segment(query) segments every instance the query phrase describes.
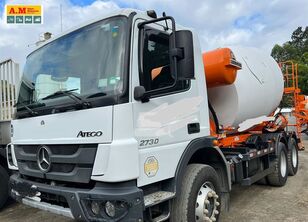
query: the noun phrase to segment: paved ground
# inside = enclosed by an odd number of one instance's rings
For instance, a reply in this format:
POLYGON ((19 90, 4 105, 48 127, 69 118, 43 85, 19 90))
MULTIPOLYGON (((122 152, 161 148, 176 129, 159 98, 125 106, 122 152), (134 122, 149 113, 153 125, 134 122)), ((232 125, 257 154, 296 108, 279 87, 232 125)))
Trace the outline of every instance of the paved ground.
MULTIPOLYGON (((307 150, 300 152, 300 167, 297 175, 293 177, 289 177, 286 186, 280 188, 276 188, 268 186, 254 185, 250 187, 235 187, 231 194, 231 208, 229 213, 222 216, 221 218, 221 222, 228 222, 232 221, 241 222, 267 222, 272 221, 299 222, 308 222, 308 141, 306 139, 305 146, 307 150)), ((42 211, 11 202, 5 209, 0 212, 0 221, 3 222, 56 222, 60 221, 67 222, 72 222, 72 220, 42 211)))

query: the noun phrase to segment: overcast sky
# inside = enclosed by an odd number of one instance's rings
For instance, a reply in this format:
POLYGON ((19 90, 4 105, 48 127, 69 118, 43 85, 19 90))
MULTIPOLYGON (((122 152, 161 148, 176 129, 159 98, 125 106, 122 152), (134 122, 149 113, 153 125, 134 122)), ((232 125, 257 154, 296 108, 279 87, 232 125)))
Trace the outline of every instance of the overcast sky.
POLYGON ((159 16, 164 11, 169 15, 174 16, 177 22, 188 27, 192 27, 198 32, 201 44, 203 50, 208 50, 223 46, 240 45, 257 47, 263 49, 269 54, 275 43, 281 44, 289 40, 293 30, 300 26, 308 26, 308 0, 208 0, 113 0, 111 1, 91 0, 0 0, 0 61, 7 58, 11 58, 24 65, 25 57, 33 48, 36 41, 38 41, 41 34, 47 31, 57 35, 61 32, 60 23, 60 5, 62 5, 63 13, 63 30, 67 29, 77 25, 77 24, 102 14, 121 8, 135 8, 143 10, 155 9, 159 16), (7 25, 5 20, 4 9, 4 4, 43 4, 44 8, 44 25, 7 25))

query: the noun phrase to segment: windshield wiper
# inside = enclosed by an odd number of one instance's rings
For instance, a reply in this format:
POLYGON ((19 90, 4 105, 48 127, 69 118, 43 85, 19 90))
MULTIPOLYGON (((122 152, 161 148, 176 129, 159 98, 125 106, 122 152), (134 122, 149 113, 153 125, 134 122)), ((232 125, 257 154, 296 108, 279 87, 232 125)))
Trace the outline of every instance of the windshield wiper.
POLYGON ((38 115, 38 112, 35 111, 28 106, 31 105, 36 105, 34 104, 41 106, 45 106, 45 104, 43 103, 37 103, 37 104, 35 103, 27 105, 23 103, 17 103, 13 106, 18 108, 17 109, 17 110, 19 109, 23 109, 23 108, 27 110, 32 116, 34 116, 38 115), (18 107, 17 107, 18 105, 22 105, 18 107))
POLYGON ((33 116, 35 116, 39 113, 35 111, 30 108, 26 105, 22 105, 22 106, 18 108, 24 108, 29 111, 29 113, 33 116))
POLYGON ((80 97, 74 94, 73 91, 79 90, 78 89, 77 87, 76 89, 66 90, 61 90, 54 92, 54 93, 47 96, 41 99, 44 100, 49 99, 61 96, 67 96, 76 102, 77 102, 77 104, 82 106, 83 107, 90 107, 91 105, 91 104, 80 97))
POLYGON ((88 98, 93 98, 102 96, 106 96, 107 94, 103 92, 100 92, 92 94, 88 96, 86 97, 88 98))

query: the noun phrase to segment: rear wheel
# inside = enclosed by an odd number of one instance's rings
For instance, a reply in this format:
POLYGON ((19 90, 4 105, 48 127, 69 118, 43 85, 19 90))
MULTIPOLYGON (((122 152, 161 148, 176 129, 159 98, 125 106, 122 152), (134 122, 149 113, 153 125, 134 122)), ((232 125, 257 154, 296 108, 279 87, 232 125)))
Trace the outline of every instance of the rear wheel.
POLYGON ((187 166, 187 169, 184 175, 180 190, 177 197, 173 200, 170 222, 203 222, 216 221, 219 219, 220 209, 220 200, 221 190, 218 176, 216 170, 210 166, 199 164, 192 164, 187 166))
MULTIPOLYGON (((267 185, 268 184, 266 178, 267 177, 263 177, 263 178, 256 182, 256 184, 263 185, 267 185)), ((260 170, 261 172, 264 171, 264 165, 263 161, 261 161, 260 166, 260 170)))
POLYGON ((3 207, 6 202, 8 198, 8 184, 9 176, 7 171, 0 165, 0 210, 3 207))
POLYGON ((293 176, 297 173, 298 169, 298 163, 299 165, 298 156, 298 150, 296 140, 294 138, 290 138, 288 145, 288 171, 290 176, 293 176))
POLYGON ((267 176, 268 182, 270 185, 275 186, 282 186, 286 183, 288 175, 288 169, 287 152, 285 144, 284 144, 281 142, 279 142, 278 146, 278 150, 277 157, 273 162, 273 163, 275 166, 274 172, 272 173, 267 176))

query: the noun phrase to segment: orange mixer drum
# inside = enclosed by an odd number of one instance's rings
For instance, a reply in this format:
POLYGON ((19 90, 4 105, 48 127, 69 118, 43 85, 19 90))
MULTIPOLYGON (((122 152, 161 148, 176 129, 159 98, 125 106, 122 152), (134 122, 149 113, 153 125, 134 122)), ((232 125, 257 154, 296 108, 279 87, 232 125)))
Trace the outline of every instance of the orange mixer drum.
POLYGON ((226 85, 230 85, 230 84, 234 83, 237 74, 237 70, 241 69, 241 63, 236 60, 234 55, 232 51, 228 48, 221 48, 215 50, 203 53, 203 59, 204 67, 206 78, 207 86, 208 88, 226 85))

